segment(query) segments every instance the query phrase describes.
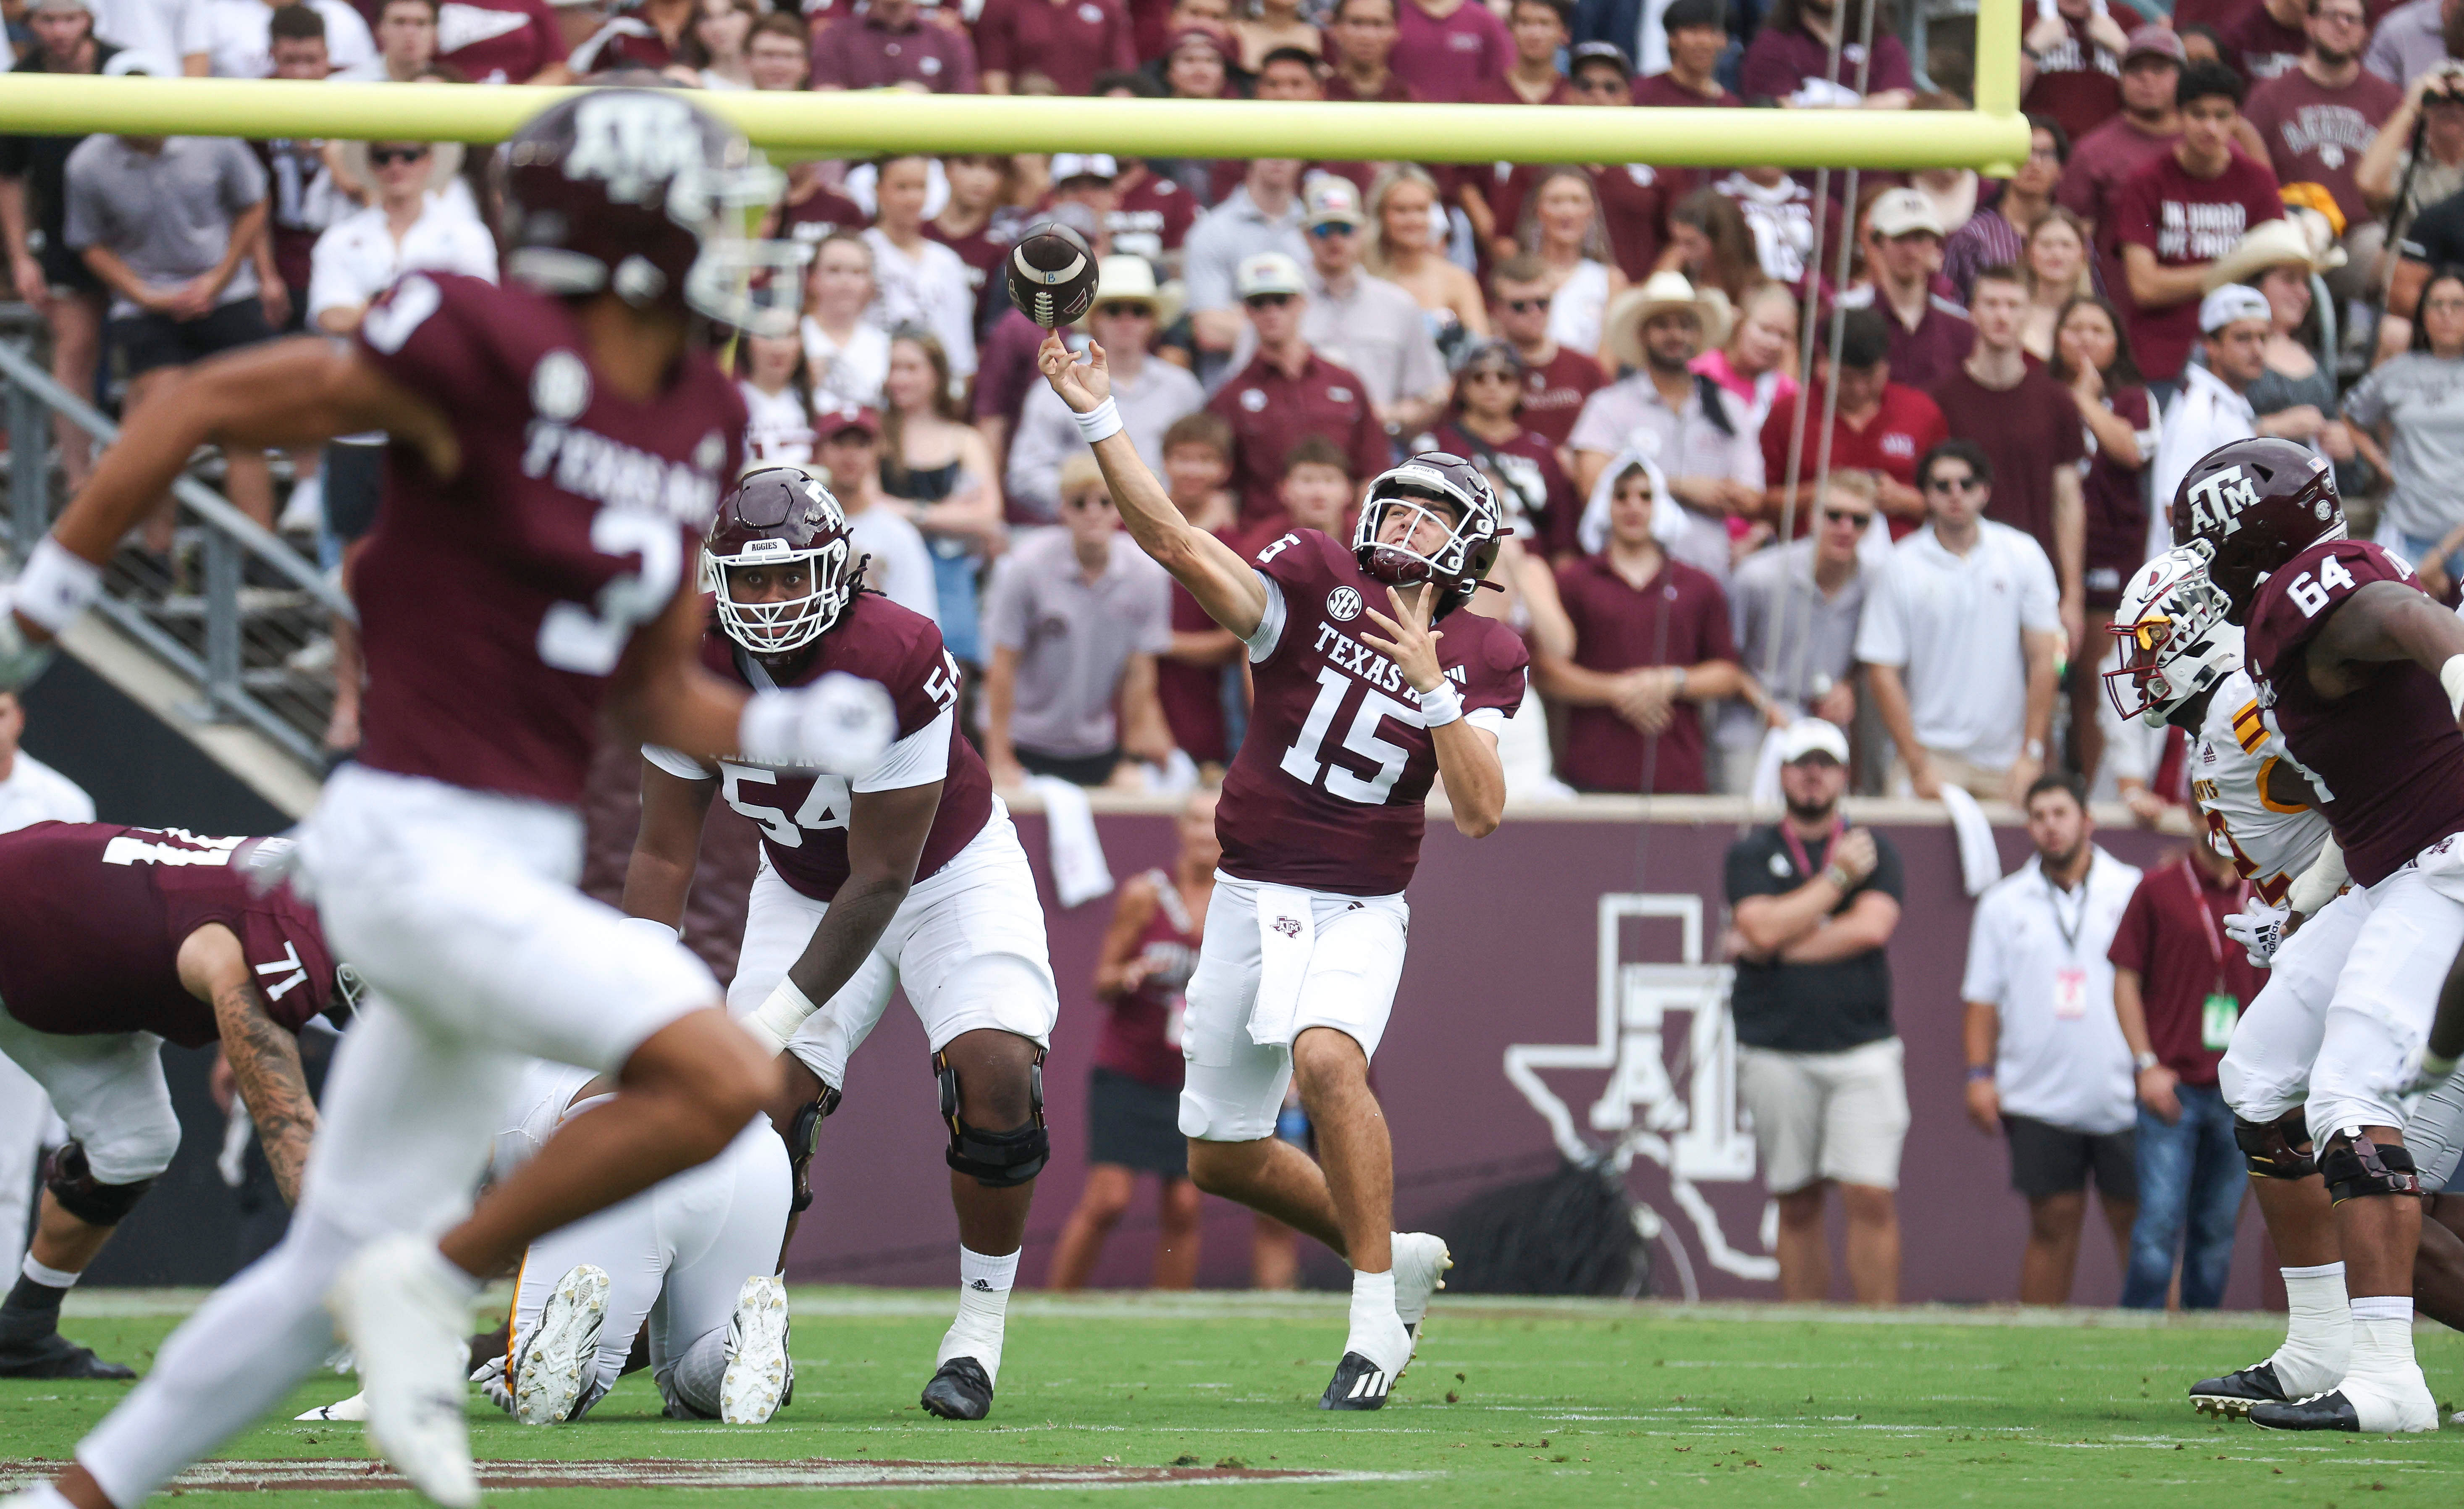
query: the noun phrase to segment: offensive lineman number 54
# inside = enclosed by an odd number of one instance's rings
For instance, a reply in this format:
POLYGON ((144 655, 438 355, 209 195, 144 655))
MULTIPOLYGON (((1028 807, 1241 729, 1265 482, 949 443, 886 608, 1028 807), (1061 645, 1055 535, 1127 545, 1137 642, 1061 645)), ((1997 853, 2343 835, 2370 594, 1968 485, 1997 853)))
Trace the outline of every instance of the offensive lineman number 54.
POLYGON ((2296 577, 2288 588, 2288 595, 2306 618, 2314 617, 2330 602, 2333 591, 2353 589, 2356 581, 2338 558, 2331 555, 2322 561, 2317 571, 2316 580, 2307 571, 2296 577))

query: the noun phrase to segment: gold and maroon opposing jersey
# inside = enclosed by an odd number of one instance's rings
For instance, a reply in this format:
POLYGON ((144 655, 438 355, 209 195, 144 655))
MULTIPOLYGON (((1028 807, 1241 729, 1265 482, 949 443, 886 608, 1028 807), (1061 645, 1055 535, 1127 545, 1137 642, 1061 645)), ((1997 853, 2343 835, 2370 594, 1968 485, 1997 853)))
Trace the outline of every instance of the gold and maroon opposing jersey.
POLYGON ((2271 905, 2283 906, 2292 884, 2314 861, 2331 831, 2326 818, 2315 807, 2287 807, 2270 798, 2267 784, 2273 769, 2284 756, 2280 739, 2267 727, 2256 686, 2245 670, 2235 670, 2221 680, 2209 703, 2189 771, 2192 791, 2215 850, 2230 859, 2256 895, 2271 905))
POLYGON ((202 927, 218 923, 236 935, 272 1019, 293 1031, 335 1004, 336 968, 314 912, 283 884, 260 890, 266 880, 248 864, 261 838, 217 837, 108 824, 45 822, 0 836, 0 1010, 29 1029, 65 1037, 150 1032, 183 1047, 205 1046, 219 1039, 213 1008, 182 986, 176 962, 182 945, 202 927))
MULTIPOLYGON (((1367 608, 1394 617, 1385 585, 1363 573, 1350 549, 1319 531, 1303 529, 1279 536, 1258 552, 1253 564, 1273 589, 1267 617, 1250 652, 1255 699, 1243 743, 1225 779, 1217 820, 1225 873, 1241 878, 1351 895, 1386 895, 1403 891, 1417 864, 1425 820, 1424 800, 1437 774, 1436 754, 1414 693, 1395 663, 1361 640, 1363 631, 1382 638, 1367 608)), ((1446 616, 1437 648, 1441 667, 1475 723, 1495 732, 1519 708, 1527 684, 1528 654, 1519 634, 1498 620, 1463 611, 1446 616)))
POLYGON ((413 447, 389 448, 384 502, 353 578, 368 673, 360 760, 373 768, 571 806, 579 801, 610 678, 636 632, 686 587, 723 487, 737 475, 746 417, 741 396, 705 353, 688 352, 657 397, 638 402, 614 391, 591 367, 580 324, 557 297, 442 273, 405 275, 369 312, 356 341, 386 377, 433 405, 451 424, 461 460, 451 478, 435 476, 413 447))

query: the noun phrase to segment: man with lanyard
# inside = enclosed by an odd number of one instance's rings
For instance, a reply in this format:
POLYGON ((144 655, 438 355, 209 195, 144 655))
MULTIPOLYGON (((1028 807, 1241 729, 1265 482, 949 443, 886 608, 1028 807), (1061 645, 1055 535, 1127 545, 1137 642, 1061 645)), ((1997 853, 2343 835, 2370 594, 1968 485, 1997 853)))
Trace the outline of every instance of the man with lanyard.
POLYGON ((2075 776, 2048 775, 2032 783, 2023 800, 2035 859, 1987 890, 1976 903, 1964 983, 1968 1112, 1981 1132, 2009 1137, 2013 1186, 2029 1202, 2030 1225, 2019 1287, 2021 1303, 2068 1303, 2085 1212, 2085 1189, 2091 1169, 2116 1246, 2123 1252, 2137 1208, 2130 1055, 2113 1008, 2113 969, 2107 950, 2143 873, 2096 846, 2082 785, 2075 776))
POLYGON ((2115 971, 2114 1003, 2121 1029, 2132 1051, 2137 1099, 2136 1167, 2141 1199, 2121 1301, 2125 1308, 2164 1308, 2179 1250, 2182 1308, 2213 1309, 2221 1303, 2247 1175, 2216 1069, 2242 1008, 2257 995, 2265 977, 2224 934, 2222 921, 2249 906, 2251 885, 2202 833, 2183 858, 2145 875, 2123 915, 2107 955, 2115 971))

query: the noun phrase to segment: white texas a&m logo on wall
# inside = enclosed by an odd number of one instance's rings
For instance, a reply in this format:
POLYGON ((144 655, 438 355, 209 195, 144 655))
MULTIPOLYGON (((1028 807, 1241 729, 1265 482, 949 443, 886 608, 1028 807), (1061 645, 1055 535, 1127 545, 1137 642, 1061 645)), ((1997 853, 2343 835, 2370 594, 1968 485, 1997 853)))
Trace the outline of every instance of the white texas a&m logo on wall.
POLYGON ((1763 1282, 1776 1280, 1777 1261, 1768 1254, 1775 1230, 1775 1206, 1721 1190, 1727 1219, 1705 1195, 1705 1187, 1754 1185, 1755 1147, 1736 1103, 1736 1044, 1727 1004, 1733 970, 1703 962, 1703 902, 1699 895, 1610 894, 1598 900, 1596 1036, 1591 1044, 1510 1045, 1503 1055, 1506 1076, 1549 1126, 1560 1152, 1571 1161, 1587 1161, 1606 1147, 1635 1203, 1638 1230, 1667 1258, 1685 1299, 1698 1299, 1697 1258, 1728 1275, 1763 1282), (1677 963, 1625 958, 1625 924, 1644 919, 1677 923, 1683 937, 1677 963), (1587 1106, 1580 1099, 1604 1069, 1607 1082, 1587 1106), (1749 1206, 1761 1212, 1758 1221, 1736 1214, 1749 1206))
POLYGON ((2200 479, 2188 490, 2193 534, 2214 532, 2229 535, 2238 530, 2240 513, 2258 502, 2256 488, 2245 469, 2237 467, 2200 479))

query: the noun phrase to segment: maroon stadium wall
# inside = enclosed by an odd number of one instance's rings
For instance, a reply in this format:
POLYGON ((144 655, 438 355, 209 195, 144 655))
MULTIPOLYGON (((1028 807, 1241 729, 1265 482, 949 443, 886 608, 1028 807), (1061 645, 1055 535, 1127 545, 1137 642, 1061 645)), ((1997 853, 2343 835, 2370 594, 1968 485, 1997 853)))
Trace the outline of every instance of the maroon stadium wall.
MULTIPOLYGON (((1554 1169, 1562 1136, 1632 1148, 1628 1190, 1662 1225, 1654 1292, 1730 1299, 1774 1296, 1764 1227, 1767 1198, 1734 1113, 1732 1065, 1717 1008, 1716 972, 1687 968, 1685 911, 1699 910, 1698 962, 1717 963, 1724 852, 1740 831, 1731 809, 1680 801, 1686 820, 1519 819, 1476 843, 1435 822, 1413 888, 1412 946, 1392 1024, 1374 1071, 1395 1135, 1398 1225, 1429 1223, 1472 1194, 1554 1169)), ((1874 815, 1905 862, 1906 907, 1890 952, 1913 1120, 1903 1167, 1903 1298, 1914 1302, 2013 1300, 2026 1218, 2000 1142, 1978 1133, 1964 1115, 1959 987, 1970 913, 1948 828, 1913 804, 1892 804, 1874 815)), ((956 1278, 941 1131, 924 1039, 901 998, 854 1060, 843 1107, 825 1128, 814 1174, 818 1194, 791 1247, 790 1277, 802 1280, 941 1285, 956 1278)), ((1045 1075, 1054 1157, 1039 1187, 1021 1282, 1041 1284, 1057 1233, 1083 1185, 1085 1084, 1101 1013, 1089 985, 1111 898, 1061 912, 1049 892, 1042 818, 1022 813, 1017 821, 1044 888, 1062 1009, 1045 1075)), ((1113 875, 1124 878, 1171 857, 1169 817, 1139 813, 1098 818, 1113 875)), ((1245 1285, 1250 1217, 1235 1206, 1209 1200, 1200 1282, 1245 1285)), ((1152 1194, 1144 1189, 1095 1275, 1100 1285, 1143 1284, 1154 1247, 1152 1194)), ((2239 1307, 2282 1303, 2255 1211, 2246 1205, 2228 1302, 2239 1307)), ((2119 1267, 2099 1217, 2091 1217, 2074 1299, 2109 1305, 2119 1293, 2119 1267)), ((2142 865, 2177 852, 2183 840, 2108 826, 2099 840, 2119 858, 2142 865)), ((2024 833, 1997 828, 2006 871, 2027 858, 2024 833)), ((1303 1243, 1320 1282, 1337 1277, 1329 1257, 1303 1243)), ((1835 1290, 1844 1299, 1844 1272, 1835 1256, 1835 1290)))

